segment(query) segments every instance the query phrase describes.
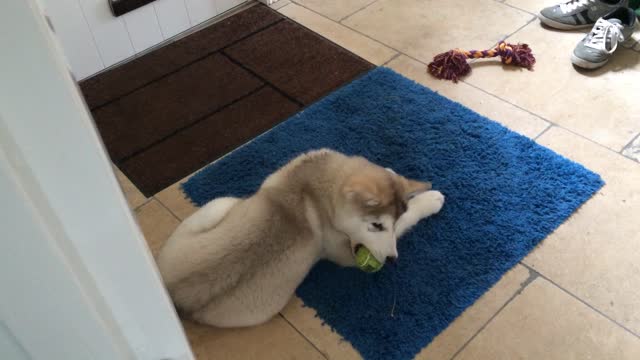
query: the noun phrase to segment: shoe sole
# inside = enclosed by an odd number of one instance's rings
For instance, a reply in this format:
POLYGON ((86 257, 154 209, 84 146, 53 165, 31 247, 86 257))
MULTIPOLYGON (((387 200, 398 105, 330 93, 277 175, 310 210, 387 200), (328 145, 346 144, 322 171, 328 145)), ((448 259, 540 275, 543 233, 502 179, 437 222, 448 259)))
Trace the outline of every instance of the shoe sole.
POLYGON ((574 54, 572 54, 571 58, 571 62, 576 66, 585 69, 590 69, 590 70, 599 68, 605 65, 608 61, 608 58, 604 61, 598 63, 589 61, 586 60, 578 57, 574 54))
POLYGON ((546 17, 540 13, 538 17, 542 23, 553 28, 563 30, 572 30, 588 28, 592 27, 595 24, 574 25, 561 23, 546 17))

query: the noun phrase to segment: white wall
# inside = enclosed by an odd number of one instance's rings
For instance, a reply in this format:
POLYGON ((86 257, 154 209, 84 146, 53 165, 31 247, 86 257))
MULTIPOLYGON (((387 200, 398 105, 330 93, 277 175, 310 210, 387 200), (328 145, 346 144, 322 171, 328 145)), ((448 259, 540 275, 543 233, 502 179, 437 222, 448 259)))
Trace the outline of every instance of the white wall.
POLYGON ((128 207, 88 111, 45 22, 34 0, 0 0, 0 49, 8 49, 0 57, 0 72, 0 320, 9 331, 0 330, 0 344, 15 354, 22 348, 34 360, 134 359, 139 360, 179 359, 190 360, 193 356, 145 241, 128 207))
POLYGON ((74 74, 78 80, 82 79, 124 60, 209 19, 243 3, 248 0, 158 0, 117 18, 112 15, 106 0, 39 0, 54 27, 74 74))
POLYGON ((124 341, 111 341, 121 337, 111 331, 109 323, 113 324, 109 316, 103 317, 98 314, 96 306, 99 300, 84 293, 82 280, 73 274, 82 270, 72 254, 60 251, 58 241, 64 241, 64 235, 55 215, 48 207, 28 170, 20 167, 21 155, 7 137, 8 132, 0 118, 1 145, 0 150, 0 211, 0 226, 2 233, 0 244, 0 285, 2 292, 0 299, 0 358, 9 360, 32 359, 51 359, 82 360, 86 359, 107 360, 132 358, 131 352, 124 341))

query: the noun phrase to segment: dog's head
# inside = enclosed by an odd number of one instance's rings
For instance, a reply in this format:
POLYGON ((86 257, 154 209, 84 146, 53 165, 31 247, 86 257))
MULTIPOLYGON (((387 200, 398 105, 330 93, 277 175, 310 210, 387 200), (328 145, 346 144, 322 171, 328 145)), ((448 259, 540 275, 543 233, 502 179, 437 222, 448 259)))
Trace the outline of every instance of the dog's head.
POLYGON ((431 188, 431 184, 407 179, 403 177, 376 165, 371 164, 362 168, 347 178, 340 191, 339 195, 340 199, 335 213, 334 224, 337 229, 343 232, 349 237, 351 249, 353 253, 362 245, 369 249, 372 254, 381 262, 394 261, 398 256, 396 244, 395 224, 397 220, 407 209, 407 201, 414 196, 431 188))

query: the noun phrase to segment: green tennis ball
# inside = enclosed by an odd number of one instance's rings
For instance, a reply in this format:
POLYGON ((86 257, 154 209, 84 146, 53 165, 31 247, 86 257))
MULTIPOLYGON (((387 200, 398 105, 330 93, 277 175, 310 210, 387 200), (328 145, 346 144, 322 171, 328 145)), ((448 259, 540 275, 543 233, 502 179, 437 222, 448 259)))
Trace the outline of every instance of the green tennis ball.
POLYGON ((379 271, 383 266, 383 264, 377 260, 365 246, 361 246, 357 249, 355 258, 358 268, 365 272, 372 273, 379 271))

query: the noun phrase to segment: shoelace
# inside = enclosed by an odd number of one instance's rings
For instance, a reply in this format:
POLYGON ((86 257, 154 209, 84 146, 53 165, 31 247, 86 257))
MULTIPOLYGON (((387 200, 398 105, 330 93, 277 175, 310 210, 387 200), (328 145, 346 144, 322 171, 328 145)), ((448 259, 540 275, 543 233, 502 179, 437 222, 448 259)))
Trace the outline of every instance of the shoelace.
POLYGON ((613 53, 616 50, 618 43, 624 41, 624 36, 622 33, 623 25, 610 22, 601 18, 596 22, 584 45, 592 48, 605 51, 609 53, 613 53), (606 42, 609 37, 611 38, 611 49, 607 49, 606 42))
POLYGON ((585 6, 592 2, 595 2, 595 0, 571 0, 560 4, 560 10, 561 10, 563 14, 574 11, 575 10, 580 7, 585 6))

